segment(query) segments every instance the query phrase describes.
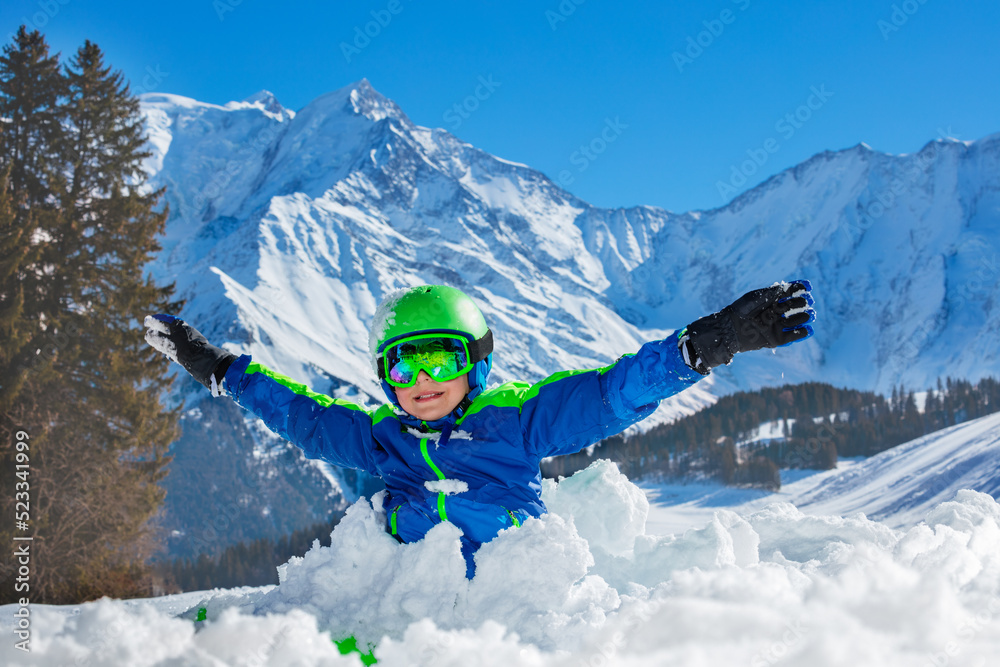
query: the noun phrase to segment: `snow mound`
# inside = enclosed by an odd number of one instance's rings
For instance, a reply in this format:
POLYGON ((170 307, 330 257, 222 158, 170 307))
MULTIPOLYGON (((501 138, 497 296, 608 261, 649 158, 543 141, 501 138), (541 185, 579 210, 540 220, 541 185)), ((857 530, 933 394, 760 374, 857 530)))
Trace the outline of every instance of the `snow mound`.
POLYGON ((357 656, 340 656, 331 640, 355 636, 361 646, 372 644, 381 667, 412 665, 716 665, 982 665, 1000 653, 1000 505, 987 494, 964 490, 927 513, 926 521, 904 532, 855 514, 847 517, 806 515, 785 502, 745 515, 719 510, 705 526, 667 537, 645 534, 648 501, 610 462, 598 460, 587 469, 558 483, 546 480, 543 495, 552 512, 504 531, 477 554, 477 577, 467 581, 456 526, 442 523, 418 543, 403 545, 387 534, 381 496, 357 501, 334 531, 330 548, 318 545, 281 567, 279 586, 206 593, 194 608, 206 607, 208 621, 193 624, 193 615, 171 616, 148 605, 104 600, 71 610, 40 606, 32 608, 32 659, 6 642, 0 649, 3 665, 103 664, 108 665, 359 665, 357 656))

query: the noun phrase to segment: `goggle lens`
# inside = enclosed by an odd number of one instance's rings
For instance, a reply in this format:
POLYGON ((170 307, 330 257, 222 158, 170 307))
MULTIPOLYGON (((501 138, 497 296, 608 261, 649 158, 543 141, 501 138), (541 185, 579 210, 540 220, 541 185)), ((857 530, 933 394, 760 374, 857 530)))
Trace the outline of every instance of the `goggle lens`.
POLYGON ((389 347, 384 354, 387 381, 392 385, 402 387, 411 386, 415 383, 420 370, 426 371, 431 378, 440 382, 454 379, 470 370, 468 347, 464 339, 452 337, 432 336, 405 339, 389 347))

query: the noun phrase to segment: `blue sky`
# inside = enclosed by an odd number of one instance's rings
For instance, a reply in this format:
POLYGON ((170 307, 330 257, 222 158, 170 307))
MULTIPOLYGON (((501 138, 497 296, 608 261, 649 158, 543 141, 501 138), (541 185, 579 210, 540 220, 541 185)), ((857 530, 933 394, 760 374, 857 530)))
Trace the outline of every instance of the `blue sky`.
POLYGON ((910 153, 943 134, 969 141, 1000 131, 1000 8, 995 1, 893 0, 781 3, 752 0, 712 0, 698 3, 577 0, 438 2, 407 0, 275 3, 258 0, 182 0, 166 3, 66 0, 5 0, 0 7, 5 44, 21 22, 42 30, 55 50, 67 57, 87 39, 97 42, 138 89, 173 93, 221 104, 268 88, 288 108, 299 109, 318 96, 365 77, 420 125, 442 127, 494 155, 533 166, 588 202, 601 206, 655 205, 679 212, 717 207, 770 176, 826 149, 843 149, 863 141, 879 151, 910 153))

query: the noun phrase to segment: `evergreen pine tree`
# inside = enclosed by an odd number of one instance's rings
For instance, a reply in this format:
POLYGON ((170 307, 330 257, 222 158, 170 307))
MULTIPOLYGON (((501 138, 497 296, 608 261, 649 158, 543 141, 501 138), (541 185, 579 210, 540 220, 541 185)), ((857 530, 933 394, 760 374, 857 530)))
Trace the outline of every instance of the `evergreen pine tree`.
MULTIPOLYGON (((34 467, 34 455, 44 444, 52 410, 43 395, 27 386, 29 378, 37 386, 50 374, 54 348, 52 322, 47 313, 54 287, 46 243, 57 225, 58 211, 49 187, 60 187, 63 168, 55 152, 62 133, 62 111, 58 103, 66 87, 58 68, 58 58, 50 56, 48 46, 37 31, 29 33, 22 27, 0 56, 0 234, 0 412, 0 463, 7 470, 14 470, 14 434, 23 429, 29 436, 29 461, 34 467)), ((0 510, 9 517, 14 515, 15 478, 11 475, 0 478, 0 510)), ((34 520, 39 496, 33 468, 28 471, 30 482, 29 504, 34 520)), ((0 539, 9 544, 14 526, 7 522, 0 525, 0 539)), ((13 589, 5 586, 0 594, 0 604, 15 598, 13 589)))
POLYGON ((58 224, 57 204, 51 194, 62 186, 65 163, 57 154, 64 132, 64 110, 60 103, 67 89, 56 56, 49 56, 49 48, 39 31, 28 32, 22 25, 11 44, 4 46, 0 61, 0 161, 3 173, 3 217, 0 241, 0 331, 3 337, 0 355, 0 414, 7 414, 28 373, 44 373, 54 351, 53 330, 47 316, 55 292, 53 272, 46 269, 59 261, 45 241, 52 237, 58 224))
POLYGON ((22 25, 14 38, 14 43, 4 47, 0 62, 0 117, 5 119, 0 151, 3 161, 11 167, 10 184, 15 201, 24 201, 27 206, 44 204, 52 190, 50 178, 61 171, 58 161, 58 152, 63 130, 63 109, 60 103, 65 94, 66 83, 59 70, 58 56, 49 56, 49 48, 42 35, 37 31, 28 32, 22 25))
MULTIPOLYGON (((66 603, 107 595, 121 597, 149 593, 148 560, 157 545, 149 523, 162 504, 163 492, 157 483, 165 473, 167 447, 176 436, 177 413, 164 411, 159 401, 167 362, 142 343, 143 315, 177 307, 169 301, 172 288, 158 288, 143 270, 158 248, 156 237, 162 230, 167 213, 158 210, 163 191, 148 192, 140 167, 145 155, 140 109, 120 75, 104 65, 100 49, 87 41, 70 64, 51 115, 60 118, 65 130, 47 134, 34 130, 39 142, 33 148, 65 168, 56 173, 42 165, 22 164, 23 131, 18 130, 3 152, 11 173, 12 202, 26 201, 27 211, 14 222, 22 226, 19 252, 28 258, 35 252, 35 270, 21 271, 21 290, 14 279, 3 283, 0 313, 20 313, 35 329, 29 351, 41 341, 53 349, 43 363, 29 367, 17 392, 1 405, 7 422, 32 433, 32 491, 37 494, 33 509, 35 539, 33 600, 66 603), (34 285, 25 276, 45 275, 45 284, 34 285), (28 222, 44 215, 45 226, 32 227, 28 222)), ((8 46, 0 66, 4 109, 23 109, 36 103, 11 98, 28 87, 19 80, 31 59, 8 46)), ((47 54, 43 39, 22 29, 17 38, 20 51, 47 54)), ((51 73, 52 61, 36 57, 51 73)))
POLYGON ((20 213, 14 203, 14 195, 10 187, 10 175, 12 164, 8 162, 6 167, 0 175, 0 339, 3 343, 0 347, 0 407, 8 404, 19 391, 25 376, 25 370, 33 360, 34 342, 40 334, 37 316, 33 317, 27 312, 26 293, 32 293, 31 268, 37 264, 39 254, 37 244, 32 243, 33 215, 20 213))

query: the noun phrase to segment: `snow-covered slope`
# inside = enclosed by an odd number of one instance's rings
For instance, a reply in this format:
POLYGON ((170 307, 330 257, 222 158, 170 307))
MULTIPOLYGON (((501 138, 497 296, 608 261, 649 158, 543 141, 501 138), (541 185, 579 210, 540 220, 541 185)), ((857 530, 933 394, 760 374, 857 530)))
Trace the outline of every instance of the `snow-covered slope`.
POLYGON ((890 449, 870 458, 858 460, 841 471, 829 471, 800 482, 801 488, 793 485, 788 491, 797 507, 808 513, 849 515, 858 511, 898 529, 915 525, 935 506, 954 497, 959 489, 974 489, 1000 499, 1000 412, 946 429, 890 449))
POLYGON ((953 498, 961 489, 972 489, 1000 499, 1000 412, 971 421, 947 428, 866 458, 841 459, 837 469, 826 471, 783 470, 781 492, 772 493, 759 490, 728 487, 713 483, 697 484, 668 483, 644 485, 651 502, 650 529, 659 532, 678 532, 703 524, 719 507, 729 507, 741 513, 751 512, 777 501, 788 502, 809 515, 851 515, 860 512, 893 528, 905 529, 916 525, 937 505, 953 498))

